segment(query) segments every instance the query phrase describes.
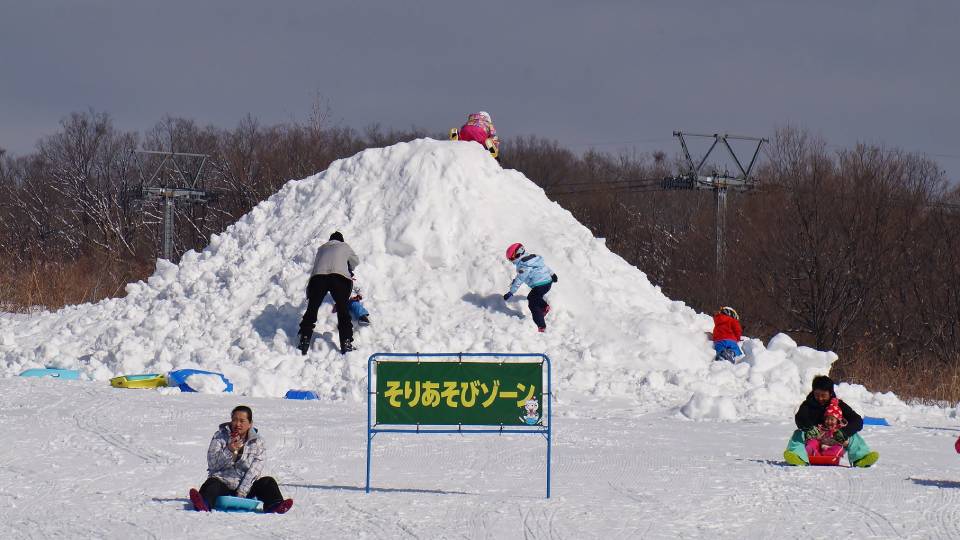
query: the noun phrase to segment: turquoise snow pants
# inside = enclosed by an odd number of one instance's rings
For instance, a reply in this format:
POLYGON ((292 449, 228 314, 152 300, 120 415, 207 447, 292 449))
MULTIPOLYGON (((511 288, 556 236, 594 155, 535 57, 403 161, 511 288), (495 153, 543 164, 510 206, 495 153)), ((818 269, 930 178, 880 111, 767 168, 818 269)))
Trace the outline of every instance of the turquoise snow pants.
MULTIPOLYGON (((849 438, 849 443, 846 450, 846 454, 851 465, 868 454, 870 449, 862 437, 857 433, 849 438)), ((802 458, 805 462, 809 464, 809 459, 805 448, 804 431, 796 430, 793 434, 788 443, 787 450, 802 458)))

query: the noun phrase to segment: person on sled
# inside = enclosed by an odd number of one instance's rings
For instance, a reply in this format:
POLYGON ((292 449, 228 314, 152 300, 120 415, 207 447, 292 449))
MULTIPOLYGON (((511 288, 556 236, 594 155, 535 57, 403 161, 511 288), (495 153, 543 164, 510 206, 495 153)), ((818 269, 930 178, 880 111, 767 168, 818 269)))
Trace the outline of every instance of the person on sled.
POLYGON ((793 434, 784 453, 784 458, 787 463, 801 466, 810 464, 806 443, 811 439, 820 439, 824 434, 819 424, 823 421, 828 409, 834 402, 846 424, 833 432, 831 439, 843 445, 851 465, 858 467, 869 467, 879 459, 879 453, 870 449, 859 433, 863 426, 862 417, 842 400, 838 399, 834 391, 834 382, 828 376, 820 375, 813 379, 812 390, 800 406, 795 416, 795 422, 798 429, 793 434))
POLYGON ((485 147, 498 162, 499 160, 499 149, 500 141, 493 123, 490 114, 484 111, 469 114, 465 124, 459 129, 451 129, 450 134, 451 140, 470 141, 474 141, 485 147))
POLYGON ((189 497, 195 511, 209 511, 214 508, 218 496, 231 496, 262 500, 265 512, 283 514, 290 510, 294 500, 283 497, 274 477, 263 475, 266 447, 263 439, 253 425, 252 408, 241 405, 232 409, 230 422, 222 423, 213 436, 207 451, 208 477, 199 489, 189 489, 189 497))
POLYGON ((545 316, 551 309, 544 296, 550 291, 552 284, 558 281, 557 275, 548 267, 539 255, 527 254, 522 244, 514 243, 509 246, 506 251, 506 258, 516 266, 517 274, 511 284, 509 291, 502 296, 505 301, 509 300, 517 291, 521 284, 526 284, 532 289, 528 295, 528 305, 539 332, 543 333, 546 329, 545 316))
POLYGON ((808 456, 821 456, 842 457, 849 440, 837 434, 838 431, 847 425, 837 398, 832 398, 825 412, 822 423, 816 426, 816 429, 804 434, 806 441, 805 446, 808 456))
POLYGON ((742 336, 742 329, 737 312, 732 307, 724 306, 713 315, 714 325, 713 334, 714 348, 716 352, 715 360, 725 360, 733 362, 735 358, 744 355, 739 346, 739 342, 742 336))

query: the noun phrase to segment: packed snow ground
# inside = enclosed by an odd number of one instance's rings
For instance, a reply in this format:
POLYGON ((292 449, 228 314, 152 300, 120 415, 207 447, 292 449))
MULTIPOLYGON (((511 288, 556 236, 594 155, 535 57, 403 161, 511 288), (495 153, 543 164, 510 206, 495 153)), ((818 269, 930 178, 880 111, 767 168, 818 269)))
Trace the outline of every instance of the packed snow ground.
POLYGON ((351 402, 304 402, 279 399, 112 389, 101 382, 0 378, 0 415, 5 439, 0 451, 0 538, 441 538, 955 538, 960 537, 960 461, 952 446, 960 430, 953 419, 914 412, 893 427, 866 427, 862 434, 883 456, 873 469, 784 466, 781 455, 793 426, 790 418, 692 422, 671 409, 648 412, 631 399, 570 396, 556 405, 552 498, 544 500, 545 441, 539 436, 378 435, 374 440, 373 493, 364 494, 366 408, 351 402), (250 404, 268 448, 267 471, 278 479, 285 496, 295 498, 295 506, 286 516, 190 512, 186 491, 205 480, 205 450, 218 424, 226 420, 233 405, 250 404))

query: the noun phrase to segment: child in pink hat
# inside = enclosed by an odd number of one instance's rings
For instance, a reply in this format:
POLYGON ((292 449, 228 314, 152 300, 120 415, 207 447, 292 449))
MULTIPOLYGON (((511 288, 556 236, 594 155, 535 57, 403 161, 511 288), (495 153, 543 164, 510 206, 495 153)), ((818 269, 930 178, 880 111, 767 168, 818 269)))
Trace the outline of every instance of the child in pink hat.
POLYGON ((824 414, 823 423, 819 425, 812 435, 816 435, 819 431, 819 436, 808 436, 805 446, 808 456, 825 456, 840 457, 845 453, 846 440, 842 443, 837 440, 836 434, 838 430, 847 425, 840 407, 837 398, 832 398, 824 414))

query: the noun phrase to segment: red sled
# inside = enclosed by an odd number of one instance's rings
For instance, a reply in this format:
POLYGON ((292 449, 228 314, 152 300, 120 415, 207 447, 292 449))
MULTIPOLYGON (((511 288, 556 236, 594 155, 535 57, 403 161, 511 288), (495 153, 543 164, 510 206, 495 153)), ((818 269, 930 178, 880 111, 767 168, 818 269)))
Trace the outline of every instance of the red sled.
POLYGON ((809 461, 811 465, 826 466, 836 466, 840 464, 841 456, 831 456, 819 455, 817 456, 808 456, 809 461))

